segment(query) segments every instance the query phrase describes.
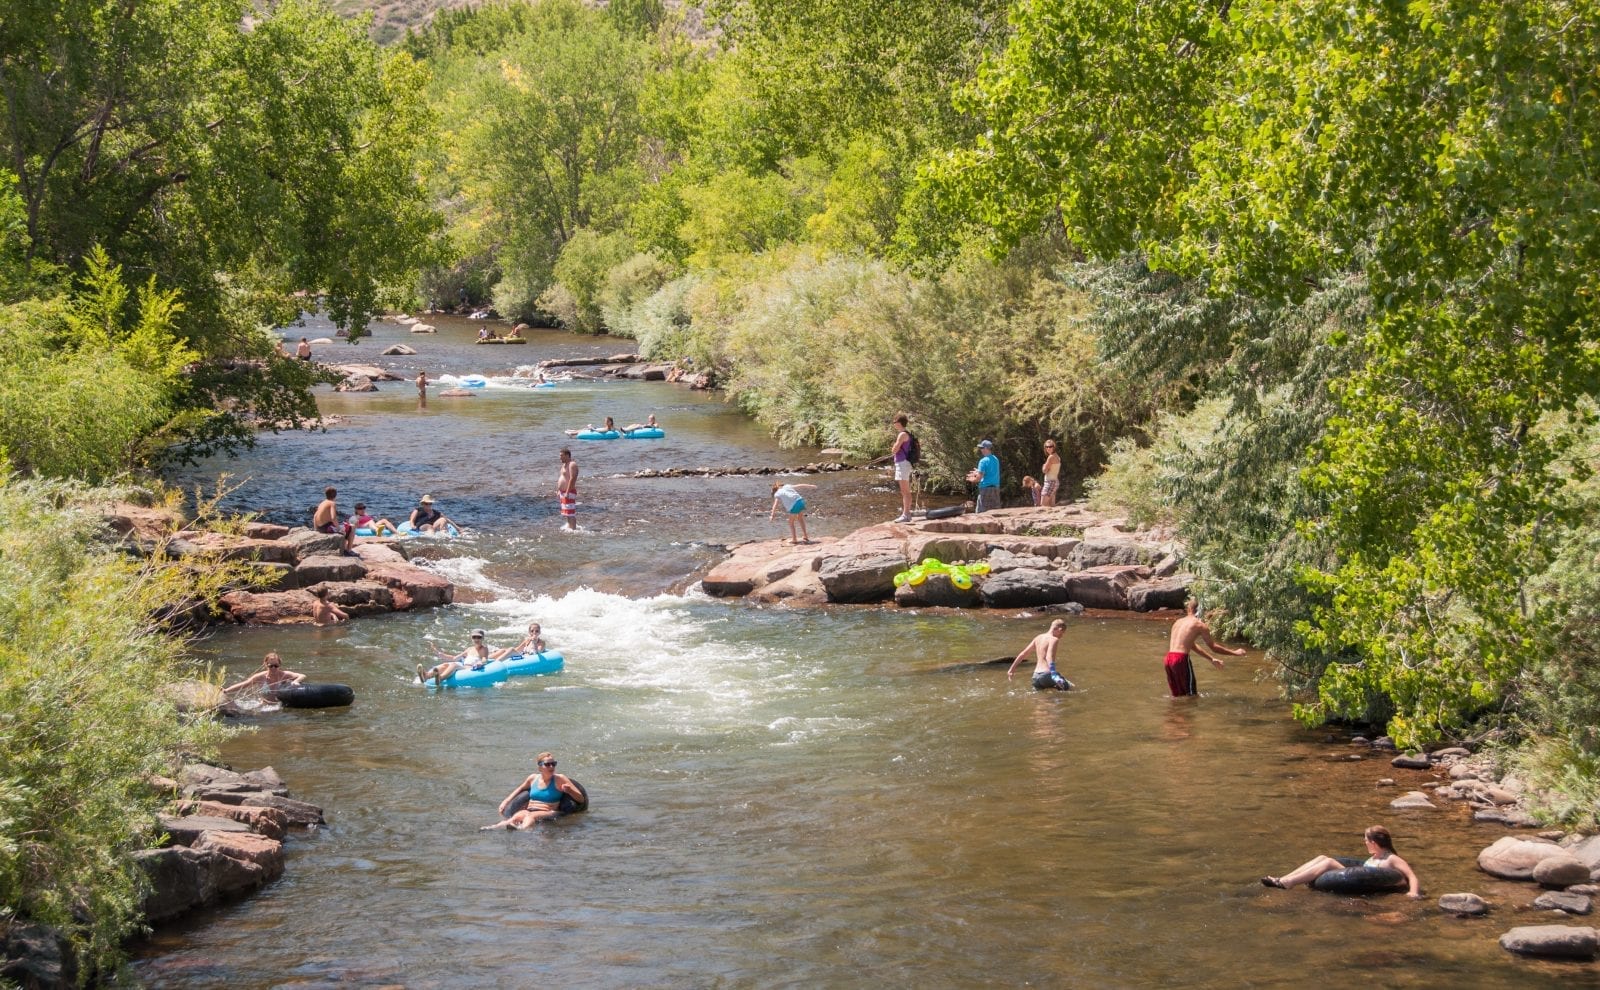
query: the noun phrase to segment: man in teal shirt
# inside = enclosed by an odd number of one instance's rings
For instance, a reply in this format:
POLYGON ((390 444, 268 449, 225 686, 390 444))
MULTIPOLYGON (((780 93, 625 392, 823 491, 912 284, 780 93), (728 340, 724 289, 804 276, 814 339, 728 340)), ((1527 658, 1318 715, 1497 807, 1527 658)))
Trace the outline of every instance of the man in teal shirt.
POLYGON ((1000 489, 1000 462, 993 452, 993 442, 985 438, 977 447, 977 451, 982 455, 975 469, 967 474, 967 481, 978 483, 978 494, 975 511, 980 512, 1001 508, 1000 489))

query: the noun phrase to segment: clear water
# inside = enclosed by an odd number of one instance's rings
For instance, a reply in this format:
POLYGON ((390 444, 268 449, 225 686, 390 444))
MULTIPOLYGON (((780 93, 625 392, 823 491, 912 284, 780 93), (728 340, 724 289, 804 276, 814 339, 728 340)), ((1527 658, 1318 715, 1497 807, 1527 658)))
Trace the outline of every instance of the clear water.
MULTIPOLYGON (((274 436, 232 469, 248 480, 230 502, 288 522, 305 517, 326 482, 390 515, 426 490, 468 528, 464 540, 427 544, 429 562, 462 585, 455 607, 325 629, 219 630, 201 647, 207 659, 243 676, 272 648, 295 670, 355 687, 349 710, 264 713, 224 753, 239 768, 273 764, 300 797, 325 805, 330 826, 292 839, 287 877, 252 898, 164 930, 142 948, 135 973, 150 985, 183 987, 564 985, 601 987, 1028 986, 1277 987, 1306 981, 1411 987, 1556 985, 1593 970, 1510 958, 1494 941, 1508 926, 1545 921, 1523 909, 1536 892, 1476 873, 1474 854, 1503 832, 1471 824, 1462 808, 1392 813, 1377 778, 1424 779, 1376 760, 1344 762, 1350 748, 1292 725, 1253 655, 1199 673, 1204 697, 1175 701, 1164 696, 1165 619, 1102 616, 1073 620, 1063 644, 1064 669, 1083 689, 1071 695, 1039 694, 986 660, 1016 652, 1046 621, 1025 613, 906 613, 883 607, 796 612, 707 599, 688 585, 719 544, 775 533, 766 478, 639 480, 614 477, 642 466, 804 463, 814 452, 782 452, 714 398, 664 384, 592 384, 531 391, 505 380, 479 397, 417 409, 413 387, 399 382, 374 395, 323 395, 324 409, 350 418, 327 433, 274 436), (474 625, 505 645, 533 618, 569 662, 565 673, 476 691, 426 692, 406 682, 431 640, 459 650, 474 625), (1303 890, 1267 891, 1255 881, 1320 853, 1358 853, 1361 828, 1384 821, 1425 882, 1425 901, 1342 899, 1303 890), (591 811, 522 833, 477 832, 546 748, 591 792, 591 811), (623 424, 656 411, 668 439, 573 444, 583 467, 581 532, 561 533, 551 494, 561 431, 613 414, 623 424), (1437 895, 1473 889, 1500 905, 1491 921, 1458 921, 1437 912, 1437 895)), ((524 348, 465 347, 475 325, 456 320, 433 339, 380 328, 380 340, 427 341, 429 367, 498 376, 542 356, 619 350, 618 344, 547 334, 524 348)), ((898 511, 898 497, 883 474, 819 475, 812 535, 836 535, 898 511)))

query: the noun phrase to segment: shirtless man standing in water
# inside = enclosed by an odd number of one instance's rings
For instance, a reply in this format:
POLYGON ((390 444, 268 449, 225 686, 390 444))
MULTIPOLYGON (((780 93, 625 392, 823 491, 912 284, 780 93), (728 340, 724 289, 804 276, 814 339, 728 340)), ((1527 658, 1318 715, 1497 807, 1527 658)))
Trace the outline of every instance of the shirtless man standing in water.
POLYGON ((569 448, 563 447, 559 453, 561 467, 556 489, 559 503, 560 513, 568 530, 576 529, 576 513, 577 483, 579 471, 577 463, 573 459, 569 448))
POLYGON ((1223 668, 1224 662, 1201 646, 1201 642, 1215 651, 1235 656, 1245 656, 1245 650, 1226 647, 1214 642, 1208 625, 1196 614, 1197 600, 1191 596, 1185 603, 1186 615, 1173 624, 1169 641, 1169 650, 1165 658, 1165 670, 1170 691, 1173 698, 1199 694, 1189 654, 1195 652, 1207 658, 1218 669, 1223 668))
POLYGON ((1046 633, 1036 636, 1017 656, 1008 670, 1008 678, 1012 677, 1016 668, 1031 651, 1036 654, 1036 664, 1032 679, 1033 686, 1039 690, 1072 690, 1073 684, 1057 672, 1055 664, 1055 654, 1066 624, 1064 620, 1058 618, 1054 620, 1046 633))

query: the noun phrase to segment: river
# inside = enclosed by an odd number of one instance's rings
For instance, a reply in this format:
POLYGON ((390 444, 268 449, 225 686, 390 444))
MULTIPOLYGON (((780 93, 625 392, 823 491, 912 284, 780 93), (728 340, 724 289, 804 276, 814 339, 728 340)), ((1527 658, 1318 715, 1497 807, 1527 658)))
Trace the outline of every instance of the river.
MULTIPOLYGON (((337 628, 217 629, 197 652, 239 677, 275 648, 290 668, 355 687, 350 709, 262 714, 222 755, 237 767, 276 766, 297 796, 325 806, 329 826, 290 839, 287 876, 253 897, 164 929, 138 949, 134 974, 161 987, 597 987, 1110 986, 1274 987, 1310 981, 1407 987, 1531 987, 1570 982, 1574 968, 1510 957, 1495 942, 1534 891, 1478 874, 1471 858, 1504 830, 1472 824, 1461 807, 1393 813, 1387 803, 1422 777, 1291 722, 1256 653, 1200 673, 1202 698, 1170 700, 1161 674, 1166 619, 1102 617, 1072 619, 1063 642, 1064 669, 1081 691, 1044 695, 985 660, 1016 651, 1047 622, 1029 613, 902 612, 890 607, 795 611, 707 599, 691 580, 729 541, 774 535, 767 478, 630 479, 616 476, 642 467, 803 464, 816 451, 783 451, 717 397, 662 383, 570 383, 535 391, 508 376, 517 363, 627 349, 626 343, 537 331, 524 347, 471 347, 474 323, 441 317, 436 337, 385 324, 354 350, 366 359, 399 340, 424 354, 381 361, 407 373, 490 376, 481 396, 419 404, 409 383, 385 383, 377 394, 320 394, 321 409, 347 418, 326 432, 272 435, 238 461, 210 461, 179 476, 197 484, 227 469, 238 486, 223 504, 283 522, 303 521, 326 483, 396 520, 425 492, 467 530, 462 540, 427 543, 424 556, 459 585, 454 607, 368 619, 337 628), (431 693, 407 683, 429 640, 460 650, 476 625, 506 646, 535 618, 568 665, 560 676, 515 679, 495 689, 431 693), (1385 822, 1425 883, 1425 899, 1351 899, 1257 884, 1318 853, 1359 854, 1362 827, 1385 822), (591 811, 522 833, 478 832, 542 749, 591 792, 591 811), (552 495, 563 429, 653 413, 667 430, 665 440, 571 443, 582 470, 579 532, 561 531, 552 495), (1435 907, 1439 893, 1474 890, 1502 906, 1490 921, 1452 920, 1435 907)), ((840 534, 898 511, 898 495, 881 473, 816 475, 812 536, 840 534)))

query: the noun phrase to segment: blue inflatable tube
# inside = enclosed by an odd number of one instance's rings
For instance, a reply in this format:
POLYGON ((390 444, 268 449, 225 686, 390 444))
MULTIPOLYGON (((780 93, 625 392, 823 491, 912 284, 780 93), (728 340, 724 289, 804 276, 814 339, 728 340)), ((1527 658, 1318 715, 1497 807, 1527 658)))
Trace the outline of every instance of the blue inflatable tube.
POLYGON ((466 388, 485 388, 488 383, 487 379, 483 376, 479 375, 467 375, 458 379, 456 386, 466 388))
MULTIPOLYGON (((402 537, 427 536, 438 536, 443 535, 436 531, 424 531, 415 529, 408 520, 398 525, 397 534, 402 537)), ((456 537, 460 535, 459 530, 452 524, 447 524, 446 530, 448 537, 456 537)), ((358 535, 369 535, 363 534, 358 531, 358 535)))
POLYGON ((564 666, 564 656, 556 652, 547 651, 542 653, 526 654, 513 654, 501 661, 510 676, 546 675, 561 671, 564 666))
POLYGON ((606 431, 584 430, 576 433, 575 438, 579 440, 612 440, 619 439, 622 435, 619 431, 615 430, 606 431))
POLYGON ((429 688, 441 687, 447 689, 453 688, 486 687, 503 682, 510 676, 504 662, 495 661, 478 670, 459 669, 437 685, 431 677, 423 683, 429 688))
POLYGON ((659 439, 664 437, 664 430, 658 427, 644 427, 623 433, 624 437, 630 439, 659 439))
POLYGON ((544 382, 535 384, 533 388, 551 388, 555 387, 557 383, 554 381, 546 381, 544 382))

